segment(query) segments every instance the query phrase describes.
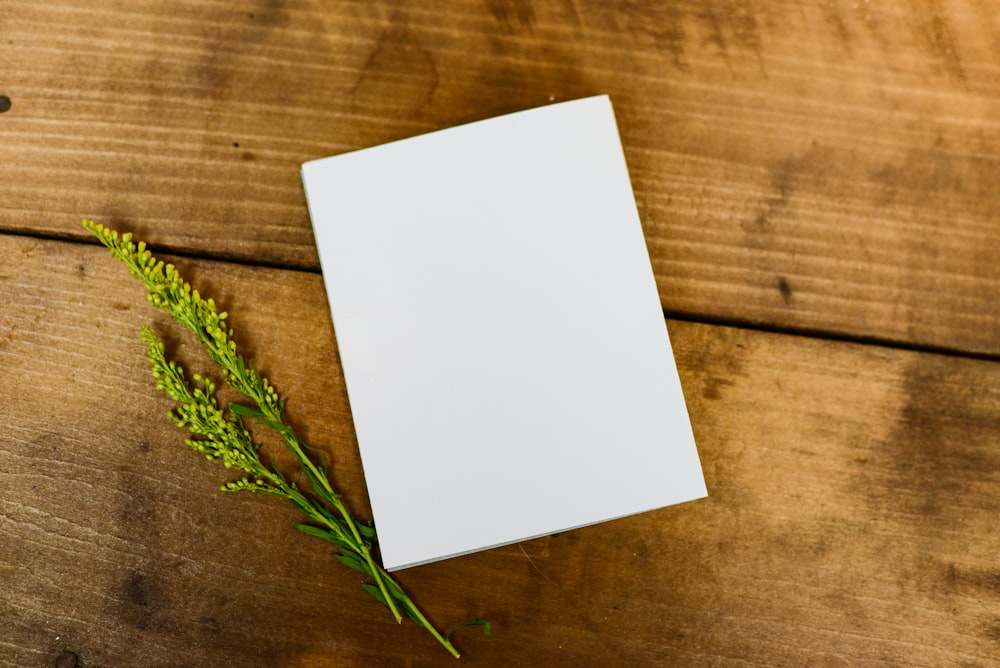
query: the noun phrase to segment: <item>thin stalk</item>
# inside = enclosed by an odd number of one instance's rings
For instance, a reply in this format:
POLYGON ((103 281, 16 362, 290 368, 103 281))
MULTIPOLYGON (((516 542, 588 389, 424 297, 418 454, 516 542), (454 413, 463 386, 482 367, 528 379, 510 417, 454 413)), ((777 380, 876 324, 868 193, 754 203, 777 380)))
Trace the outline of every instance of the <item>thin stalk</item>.
POLYGON ((381 569, 374 560, 368 547, 361 535, 351 514, 334 491, 325 473, 317 468, 304 451, 301 444, 290 425, 286 423, 281 415, 266 405, 258 402, 258 406, 270 423, 269 427, 282 434, 287 448, 308 472, 307 477, 315 493, 335 508, 349 529, 353 544, 350 546, 369 564, 372 578, 384 597, 387 605, 397 623, 402 622, 402 616, 394 600, 390 595, 380 574, 381 569), (316 489, 318 481, 320 489, 316 489))
MULTIPOLYGON (((409 610, 419 624, 426 628, 439 643, 456 658, 460 658, 460 654, 457 650, 446 637, 441 635, 434 626, 422 613, 419 608, 411 604, 409 610)), ((384 577, 401 595, 406 596, 401 587, 380 565, 378 568, 384 577)), ((407 596, 406 600, 410 601, 407 596)))

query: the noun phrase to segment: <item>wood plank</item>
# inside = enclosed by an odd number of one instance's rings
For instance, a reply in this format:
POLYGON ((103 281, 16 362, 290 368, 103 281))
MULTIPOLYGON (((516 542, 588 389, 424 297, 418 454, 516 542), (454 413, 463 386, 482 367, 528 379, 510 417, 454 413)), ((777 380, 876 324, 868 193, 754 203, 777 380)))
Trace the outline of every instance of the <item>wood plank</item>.
POLYGON ((187 2, 152 0, 102 3, 63 0, 44 3, 5 3, 0 90, 13 104, 0 118, 0 229, 79 238, 81 216, 133 230, 165 247, 223 258, 316 269, 317 261, 297 169, 303 161, 558 100, 609 92, 615 103, 664 307, 669 312, 1000 355, 999 264, 1000 145, 998 141, 1000 21, 988 2, 959 0, 895 3, 682 1, 597 3, 452 0, 448 2, 187 2))
POLYGON ((17 75, 1 83, 13 106, 0 119, 0 228, 79 238, 78 219, 85 216, 128 227, 168 248, 254 262, 316 268, 317 260, 297 172, 301 161, 557 100, 608 92, 615 102, 664 307, 669 311, 995 354, 1000 353, 996 211, 1000 184, 997 65, 1000 23, 987 3, 942 0, 931 3, 785 3, 764 6, 738 2, 600 3, 448 2, 245 3, 140 1, 93 6, 78 0, 10 4, 5 10, 5 38, 0 67, 17 75))
MULTIPOLYGON (((1000 365, 992 362, 671 320, 671 334, 711 497, 697 502, 402 572, 399 579, 443 626, 483 614, 495 624, 495 638, 459 634, 465 665, 991 665, 1000 657, 1000 539, 994 525, 1000 505, 1000 365)), ((140 323, 151 320, 186 360, 199 357, 142 299, 142 289, 98 248, 70 243, 0 236, 0 495, 0 654, 9 665, 51 665, 62 650, 74 651, 84 665, 423 666, 455 664, 413 624, 395 625, 321 543, 292 530, 294 511, 270 499, 215 492, 227 472, 186 450, 164 413, 169 403, 153 388, 136 334, 140 323)), ((288 397, 291 417, 333 460, 336 479, 360 515, 368 512, 335 345, 318 274, 184 259, 184 273, 229 310, 241 341, 288 397)))

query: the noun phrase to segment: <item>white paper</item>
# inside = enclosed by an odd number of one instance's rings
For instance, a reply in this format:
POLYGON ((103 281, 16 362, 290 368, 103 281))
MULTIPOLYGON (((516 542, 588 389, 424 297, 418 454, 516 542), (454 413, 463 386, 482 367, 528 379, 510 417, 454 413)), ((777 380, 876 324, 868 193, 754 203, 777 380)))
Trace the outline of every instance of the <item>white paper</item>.
POLYGON ((385 568, 393 570, 641 512, 707 495, 609 98, 600 96, 529 110, 304 164, 303 176, 385 568))

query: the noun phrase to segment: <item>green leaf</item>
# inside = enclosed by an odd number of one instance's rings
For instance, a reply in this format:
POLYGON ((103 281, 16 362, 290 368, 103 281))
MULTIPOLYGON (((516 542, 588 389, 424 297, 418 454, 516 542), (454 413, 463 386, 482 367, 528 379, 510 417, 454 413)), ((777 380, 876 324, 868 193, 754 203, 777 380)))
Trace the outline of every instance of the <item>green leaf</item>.
POLYGON ((350 568, 368 576, 372 576, 371 567, 355 552, 347 550, 343 550, 334 556, 344 565, 350 568))
POLYGON ((295 527, 300 530, 309 535, 326 540, 331 540, 331 534, 326 530, 306 524, 296 524, 295 527))
MULTIPOLYGON (((308 517, 312 517, 312 509, 306 504, 304 503, 294 495, 289 497, 289 501, 304 514, 308 517)), ((301 527, 305 527, 310 525, 295 525, 301 527)), ((303 529, 306 533, 310 532, 303 529)), ((315 529, 315 527, 310 527, 311 529, 315 529)), ((293 484, 291 488, 295 488, 293 484)))
POLYGON ((356 522, 356 525, 361 535, 367 538, 376 538, 376 530, 372 523, 356 522))
POLYGON ((418 624, 423 625, 423 623, 419 618, 414 605, 406 594, 395 581, 386 576, 383 581, 389 594, 398 605, 406 613, 409 618, 418 624))
POLYGON ((447 632, 445 637, 450 640, 451 636, 457 631, 466 628, 477 627, 481 627, 485 636, 492 638, 492 632, 490 623, 482 618, 479 618, 459 625, 451 629, 447 632))
POLYGON ((350 546, 347 545, 331 531, 310 525, 304 524, 295 524, 296 528, 311 536, 330 542, 342 548, 347 548, 350 546))
MULTIPOLYGON (((271 429, 279 433, 286 438, 293 438, 294 434, 288 426, 276 420, 267 419, 262 421, 262 423, 271 429)), ((262 413, 259 417, 263 417, 262 413)))
MULTIPOLYGON (((322 490, 323 488, 322 482, 316 476, 310 469, 305 466, 301 466, 302 471, 305 476, 309 482, 311 487, 315 490, 322 490)), ((327 499, 328 501, 331 499, 327 499)))
POLYGON ((240 416, 255 419, 264 417, 263 413, 257 409, 231 402, 229 406, 230 411, 240 416))
POLYGON ((325 474, 327 474, 328 464, 328 456, 322 449, 311 446, 306 443, 300 441, 300 443, 308 452, 313 453, 319 458, 321 471, 325 474))
POLYGON ((403 609, 406 614, 411 620, 419 625, 424 625, 417 615, 415 607, 408 599, 402 600, 396 599, 403 609))
POLYGON ((376 585, 368 583, 362 583, 362 587, 367 591, 377 600, 388 607, 388 603, 382 593, 382 592, 376 585))
MULTIPOLYGON (((407 597, 402 599, 390 593, 393 599, 411 620, 424 627, 424 622, 420 621, 416 614, 413 605, 407 597)), ((388 607, 390 607, 385 598, 382 592, 377 585, 369 583, 362 583, 362 587, 372 595, 376 599, 388 607)), ((392 584, 391 580, 385 579, 383 581, 387 586, 390 592, 392 592, 392 584)))

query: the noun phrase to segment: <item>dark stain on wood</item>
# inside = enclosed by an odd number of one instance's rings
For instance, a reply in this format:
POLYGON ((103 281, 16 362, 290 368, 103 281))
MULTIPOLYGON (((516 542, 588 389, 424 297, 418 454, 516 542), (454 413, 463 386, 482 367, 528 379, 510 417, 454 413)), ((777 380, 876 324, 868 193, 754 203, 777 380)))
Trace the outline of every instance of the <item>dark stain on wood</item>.
MULTIPOLYGON (((239 93, 245 84, 242 71, 244 61, 262 51, 259 45, 271 40, 276 31, 287 26, 290 20, 288 12, 284 10, 284 0, 263 0, 255 4, 253 10, 237 20, 237 12, 230 8, 207 10, 198 35, 201 57, 191 62, 185 76, 201 85, 211 100, 224 101, 239 93)), ((162 62, 170 60, 155 58, 147 62, 144 79, 154 87, 162 86, 161 81, 175 78, 163 70, 162 62)))
POLYGON ((154 493, 149 489, 146 479, 126 471, 122 476, 121 484, 123 489, 128 491, 129 497, 123 500, 118 509, 118 519, 121 525, 122 532, 133 536, 135 540, 150 541, 155 541, 157 521, 157 507, 158 503, 154 493))
POLYGON ((251 36, 262 40, 269 31, 287 26, 290 21, 290 15, 284 10, 285 0, 265 0, 258 3, 254 11, 247 15, 253 25, 251 36))
POLYGON ((205 630, 214 635, 219 634, 222 629, 219 622, 215 617, 209 616, 203 616, 198 619, 199 622, 205 630))
POLYGON ((938 0, 932 0, 928 2, 921 2, 919 7, 914 7, 913 11, 917 18, 916 33, 921 40, 926 51, 937 60, 944 72, 956 83, 964 87, 967 83, 966 75, 958 51, 958 44, 949 22, 945 17, 945 12, 938 0))
MULTIPOLYGON (((887 479, 872 486, 872 493, 880 506, 887 506, 915 515, 933 534, 942 526, 951 526, 961 519, 965 506, 961 501, 976 484, 1000 484, 1000 451, 995 447, 1000 433, 1000 406, 990 399, 990 388, 985 378, 981 387, 969 383, 970 375, 962 369, 966 362, 948 357, 922 356, 906 370, 904 378, 905 405, 885 446, 884 454, 892 459, 873 469, 887 472, 887 479)), ((984 498, 980 499, 1000 511, 1000 500, 984 498)))
POLYGON ((763 49, 761 33, 756 13, 759 6, 755 3, 751 4, 745 0, 741 0, 736 3, 728 17, 732 28, 735 41, 744 48, 750 51, 755 55, 761 73, 765 78, 767 74, 763 58, 763 49))
MULTIPOLYGON (((992 599, 994 613, 996 601, 1000 601, 1000 570, 988 569, 961 568, 953 564, 948 564, 945 570, 945 575, 944 579, 947 584, 949 595, 958 596, 977 601, 977 608, 982 607, 985 598, 992 599)), ((995 644, 1000 644, 1000 616, 994 614, 985 616, 978 622, 978 631, 983 638, 995 644)))
POLYGON ((728 378, 717 376, 709 376, 704 382, 702 391, 702 395, 705 399, 714 400, 718 400, 723 398, 723 388, 732 386, 734 382, 728 378))
POLYGON ((63 651, 57 658, 55 662, 55 668, 77 668, 78 664, 78 657, 74 652, 68 651, 63 651))
POLYGON ((751 234, 756 234, 769 231, 774 218, 778 216, 787 205, 794 186, 794 182, 798 168, 796 160, 783 160, 772 170, 770 191, 762 200, 760 209, 754 219, 743 224, 742 229, 751 234))
POLYGON ((763 19, 758 17, 763 8, 759 5, 754 6, 740 0, 713 7, 707 4, 698 4, 692 13, 703 34, 702 45, 709 45, 715 48, 727 68, 732 71, 734 62, 739 56, 738 51, 749 52, 756 61, 760 75, 767 77, 763 56, 763 40, 760 26, 763 19))
POLYGON ((687 33, 683 24, 684 16, 683 10, 672 3, 647 3, 633 0, 616 6, 608 6, 607 17, 621 30, 632 38, 651 45, 668 56, 673 67, 686 72, 689 68, 685 55, 685 46, 687 39, 687 33))
POLYGON ((787 305, 791 304, 793 297, 793 291, 787 279, 783 276, 779 276, 777 280, 777 288, 785 304, 787 305))
POLYGON ((162 611, 163 607, 159 584, 152 578, 143 573, 131 570, 122 585, 125 601, 120 610, 122 621, 139 631, 159 631, 163 630, 161 621, 163 617, 162 611))
POLYGON ((982 632, 984 637, 1000 645, 1000 617, 993 617, 990 621, 984 624, 982 632))
POLYGON ((533 7, 529 0, 486 0, 490 14, 509 32, 514 32, 521 28, 530 28, 535 22, 535 15, 533 7))
POLYGON ((146 576, 140 573, 133 572, 129 576, 125 586, 125 590, 128 601, 132 604, 145 607, 149 605, 151 597, 151 586, 146 576))
POLYGON ((706 5, 698 9, 696 16, 706 28, 707 36, 704 41, 713 46, 718 50, 719 54, 729 69, 732 69, 732 63, 727 44, 728 41, 724 29, 724 17, 728 17, 728 12, 717 12, 713 8, 706 5))
MULTIPOLYGON (((749 352, 738 330, 721 330, 712 336, 697 337, 697 345, 673 348, 678 360, 678 366, 682 371, 682 385, 689 402, 689 408, 692 412, 692 423, 697 425, 698 404, 690 400, 700 395, 702 399, 715 400, 724 398, 726 389, 736 385, 739 378, 745 374, 744 365, 749 352)), ((680 327, 680 323, 667 323, 671 331, 680 327)))
POLYGON ((994 570, 974 569, 962 567, 950 562, 943 569, 943 578, 949 590, 954 593, 968 593, 979 597, 984 593, 1000 596, 1000 570, 994 570))
POLYGON ((987 217, 996 216, 997 202, 1000 195, 1000 160, 996 156, 996 143, 994 139, 972 138, 961 145, 950 137, 939 134, 925 147, 911 147, 901 158, 885 164, 871 174, 872 180, 881 185, 882 191, 879 201, 880 205, 897 204, 909 205, 919 209, 926 208, 929 199, 934 198, 987 217))
POLYGON ((852 38, 851 34, 838 9, 837 5, 831 2, 822 2, 818 4, 822 8, 826 23, 841 45, 844 51, 849 51, 852 38))
MULTIPOLYGON (((798 190, 821 191, 828 187, 832 173, 836 174, 847 160, 845 156, 839 156, 828 147, 821 144, 814 140, 800 153, 786 157, 774 164, 770 171, 770 184, 763 193, 754 218, 745 222, 741 226, 743 230, 751 235, 771 231, 773 223, 782 217, 798 190)), ((759 245, 752 238, 749 243, 759 245)))
MULTIPOLYGON (((157 480, 133 470, 128 466, 121 466, 118 471, 117 487, 123 491, 116 511, 117 533, 128 538, 138 549, 137 556, 118 579, 117 591, 107 598, 116 603, 110 612, 121 622, 137 630, 157 633, 170 629, 177 619, 169 610, 169 601, 163 590, 163 581, 157 573, 164 566, 156 560, 160 552, 161 515, 157 480)), ((141 441, 133 448, 141 450, 143 446, 141 441)))

